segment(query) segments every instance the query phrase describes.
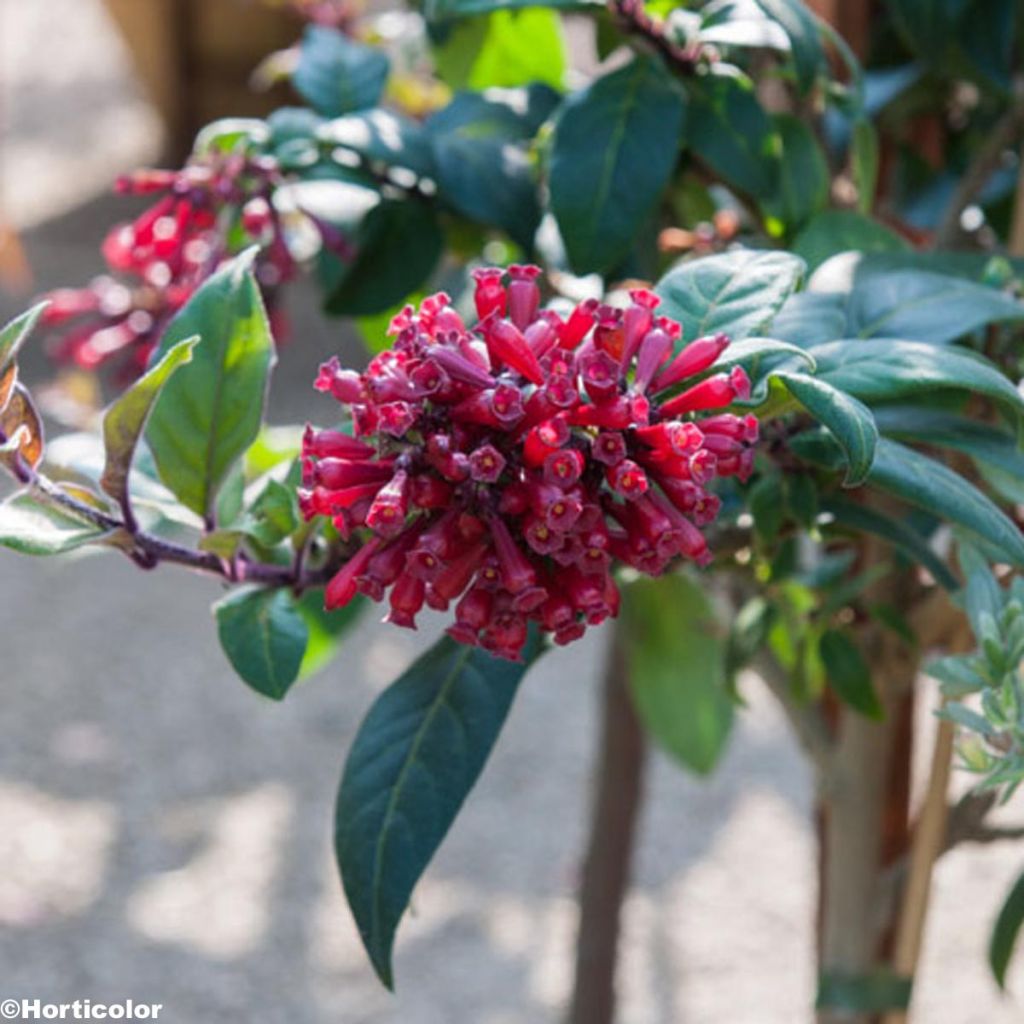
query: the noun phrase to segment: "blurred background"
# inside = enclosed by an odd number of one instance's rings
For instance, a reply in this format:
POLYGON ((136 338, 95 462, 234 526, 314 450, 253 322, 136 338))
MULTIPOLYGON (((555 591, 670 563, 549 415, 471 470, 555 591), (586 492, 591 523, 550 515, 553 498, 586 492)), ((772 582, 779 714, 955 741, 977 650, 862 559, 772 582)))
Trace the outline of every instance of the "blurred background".
MULTIPOLYGON (((575 887, 588 807, 602 633, 546 659, 528 676, 491 764, 418 891, 398 941, 396 997, 382 991, 365 960, 335 874, 330 849, 331 806, 342 759, 368 703, 441 629, 434 620, 413 636, 365 620, 339 660, 277 707, 237 681, 218 648, 208 609, 217 585, 169 567, 151 576, 110 554, 44 564, 0 550, 0 997, 162 1002, 167 1022, 257 1021, 261 1024, 538 1024, 557 1021, 571 982, 575 887)), ((98 245, 110 224, 131 214, 131 202, 108 195, 115 174, 179 152, 196 125, 224 113, 259 113, 268 101, 250 94, 247 79, 258 57, 297 35, 298 22, 249 0, 0 0, 0 321, 19 313, 40 290, 88 279, 100 269, 98 245)), ((814 848, 810 778, 774 704, 754 675, 746 675, 742 687, 747 702, 725 758, 710 781, 694 779, 655 754, 633 891, 627 907, 621 980, 623 1024, 786 1024, 806 1020, 813 995, 814 848)), ((983 961, 991 921, 1022 865, 1020 848, 961 846, 940 861, 915 1009, 918 1020, 940 1024, 1004 1024, 1024 1018, 1022 1001, 999 995, 983 961)), ((288 298, 295 337, 276 372, 272 420, 316 419, 322 410, 309 385, 318 362, 332 351, 358 358, 358 344, 343 328, 320 319, 312 294, 299 287, 288 298)), ((29 353, 23 371, 36 384, 53 373, 41 353, 29 353)), ((1020 966, 1009 984, 1024 995, 1020 966)))

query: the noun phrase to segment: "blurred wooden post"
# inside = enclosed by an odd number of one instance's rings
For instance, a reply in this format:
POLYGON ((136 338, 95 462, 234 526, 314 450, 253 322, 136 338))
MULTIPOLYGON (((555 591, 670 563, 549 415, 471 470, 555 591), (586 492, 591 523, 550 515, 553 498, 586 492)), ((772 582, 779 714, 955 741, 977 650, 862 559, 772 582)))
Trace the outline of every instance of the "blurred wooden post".
POLYGON ((817 14, 834 27, 850 46, 854 53, 862 59, 866 56, 870 35, 871 0, 808 0, 808 4, 817 14))
POLYGON ((131 51, 137 74, 166 127, 169 156, 180 158, 189 152, 194 135, 205 123, 225 116, 261 116, 287 101, 279 92, 256 94, 248 85, 252 72, 264 57, 295 42, 301 32, 301 22, 286 8, 268 6, 260 0, 104 0, 131 51))

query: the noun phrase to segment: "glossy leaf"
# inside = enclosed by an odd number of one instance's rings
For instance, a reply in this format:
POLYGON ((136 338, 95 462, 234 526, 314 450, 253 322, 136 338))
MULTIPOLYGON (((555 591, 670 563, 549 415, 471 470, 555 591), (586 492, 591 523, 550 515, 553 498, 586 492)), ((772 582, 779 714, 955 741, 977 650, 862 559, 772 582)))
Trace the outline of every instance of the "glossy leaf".
POLYGON ((392 951, 396 930, 416 884, 446 834, 481 771, 501 729, 527 665, 539 653, 536 638, 531 643, 526 665, 495 658, 480 649, 459 645, 445 637, 424 654, 376 700, 360 728, 347 759, 335 812, 335 850, 347 897, 368 955, 385 986, 392 987, 392 951))
POLYGON ((323 275, 327 289, 324 309, 335 315, 358 316, 370 315, 389 309, 406 298, 427 280, 440 259, 444 239, 434 210, 425 202, 414 199, 395 200, 383 199, 364 219, 358 230, 356 256, 349 266, 334 259, 323 275))
POLYGON ((127 499, 128 480, 133 458, 147 419, 163 387, 178 368, 191 360, 193 350, 199 339, 194 337, 179 342, 167 351, 159 361, 116 400, 108 409, 103 419, 103 431, 106 460, 100 484, 104 491, 121 504, 127 499))
POLYGON ((678 264, 659 281, 656 290, 663 300, 659 312, 678 320, 682 324, 684 341, 720 332, 726 334, 734 341, 767 332, 775 315, 787 298, 796 288, 804 272, 804 262, 797 257, 783 252, 740 249, 678 264))
POLYGON ((867 717, 878 720, 884 717, 883 709, 871 680, 869 667, 858 647, 846 633, 835 630, 827 630, 822 634, 819 644, 819 652, 832 688, 843 702, 867 717))
POLYGON ((307 28, 301 45, 298 66, 291 78, 296 89, 319 114, 334 117, 374 106, 382 95, 389 71, 389 61, 383 50, 355 41, 336 29, 320 25, 312 25, 307 28))
POLYGON ((572 268, 580 273, 603 272, 615 266, 626 255, 639 229, 656 206, 675 165, 679 149, 685 109, 681 90, 654 59, 638 58, 571 95, 562 106, 555 125, 548 176, 551 209, 558 224, 572 268))
POLYGON ((729 185, 752 198, 774 195, 778 174, 778 138, 767 115, 756 98, 752 83, 748 79, 714 74, 703 80, 693 80, 688 88, 689 101, 687 138, 689 146, 696 157, 708 165, 729 185))
POLYGON ((826 61, 815 17, 801 0, 756 0, 757 4, 783 28, 790 40, 792 56, 799 88, 802 93, 807 93, 814 85, 818 74, 826 61))
POLYGON ((316 129, 316 137, 320 142, 334 145, 355 154, 368 161, 408 169, 419 177, 430 177, 435 171, 432 149, 426 131, 418 122, 388 110, 374 109, 337 118, 320 123, 316 129))
POLYGON ((103 541, 110 533, 87 521, 48 504, 44 504, 23 491, 0 504, 0 546, 8 547, 22 554, 45 556, 65 553, 90 543, 103 541))
POLYGON ((221 646, 238 675, 256 691, 275 700, 282 700, 298 676, 308 642, 308 627, 290 591, 284 589, 246 588, 235 590, 216 604, 214 609, 221 646))
POLYGON ((1015 883, 1000 910, 991 935, 988 954, 990 964, 994 977, 1001 988, 1005 988, 1007 971, 1021 928, 1024 923, 1024 875, 1021 875, 1015 883))
POLYGON ((869 483, 975 534, 1001 553, 1007 562, 1024 568, 1024 537, 1014 523, 985 495, 965 479, 935 460, 883 437, 877 444, 875 460, 868 478, 869 483))
POLYGON ((804 291, 790 295, 772 321, 772 335, 801 347, 808 347, 839 338, 845 333, 846 319, 844 298, 841 294, 804 291))
POLYGON ((777 372, 772 376, 783 384, 795 400, 815 419, 829 430, 841 446, 846 457, 847 470, 844 486, 856 487, 863 482, 873 462, 878 433, 871 410, 856 398, 822 379, 804 374, 777 372))
POLYGON ((815 346, 813 352, 818 364, 817 376, 837 388, 868 402, 890 401, 918 394, 930 395, 937 389, 964 390, 987 397, 1018 420, 1024 412, 1024 399, 1013 385, 996 367, 974 354, 955 347, 941 347, 920 342, 882 339, 841 341, 815 346))
POLYGON ((873 273, 868 270, 860 272, 849 300, 849 333, 861 338, 892 337, 941 344, 948 343, 991 323, 1024 321, 1024 303, 993 288, 961 278, 929 271, 906 269, 873 273))
POLYGON ((713 611, 703 586, 683 575, 674 575, 653 579, 640 579, 623 589, 622 624, 632 695, 641 721, 657 742, 680 763, 701 775, 713 770, 725 746, 733 722, 733 705, 726 687, 726 648, 715 629, 713 611))
POLYGON ((160 359, 182 340, 200 335, 191 362, 179 369, 165 384, 150 415, 145 433, 162 481, 189 509, 204 517, 211 513, 218 490, 235 462, 257 437, 263 416, 269 372, 275 358, 269 324, 251 268, 254 253, 252 249, 217 271, 201 286, 166 330, 154 359, 160 359))
MULTIPOLYGON (((49 302, 41 302, 0 328, 0 380, 4 380, 9 370, 13 365, 20 349, 37 324, 49 302)), ((6 395, 0 386, 0 409, 5 403, 6 395)))

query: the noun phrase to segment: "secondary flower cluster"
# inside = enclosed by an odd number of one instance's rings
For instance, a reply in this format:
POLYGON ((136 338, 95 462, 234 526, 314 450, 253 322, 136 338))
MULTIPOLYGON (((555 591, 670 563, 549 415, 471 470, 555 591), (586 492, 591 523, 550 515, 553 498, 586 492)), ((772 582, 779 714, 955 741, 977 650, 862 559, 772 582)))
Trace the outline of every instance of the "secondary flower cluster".
MULTIPOLYGON (((271 200, 282 179, 274 158, 239 154, 195 157, 181 170, 143 170, 117 180, 116 190, 124 195, 157 197, 136 220, 113 227, 101 248, 109 272, 82 289, 60 289, 50 294, 44 322, 56 331, 55 358, 90 370, 117 358, 127 379, 145 370, 150 353, 170 320, 224 260, 256 242, 262 246, 255 272, 266 297, 271 299, 278 285, 294 277, 297 267, 287 245, 283 224, 271 200)), ((324 244, 343 250, 345 243, 330 226, 318 224, 324 244)))
POLYGON ((475 300, 479 321, 469 329, 443 292, 407 308, 392 322, 393 348, 375 357, 364 374, 341 368, 336 358, 322 366, 315 386, 350 408, 355 434, 306 428, 300 505, 306 518, 330 516, 343 537, 363 542, 329 584, 325 598, 329 609, 346 605, 359 591, 380 602, 390 589, 387 621, 410 628, 423 605, 443 611, 455 604, 450 636, 508 658, 519 658, 531 619, 563 645, 618 611, 619 594, 611 572, 616 561, 655 576, 679 555, 704 565, 712 558, 702 530, 718 515, 719 499, 706 488, 715 476, 749 477, 758 430, 757 418, 720 411, 751 391, 743 369, 708 373, 730 342, 722 335, 694 340, 677 352, 680 324, 655 314, 659 298, 648 290, 634 290, 625 310, 587 300, 564 317, 541 308, 536 266, 515 267, 477 270, 475 300))

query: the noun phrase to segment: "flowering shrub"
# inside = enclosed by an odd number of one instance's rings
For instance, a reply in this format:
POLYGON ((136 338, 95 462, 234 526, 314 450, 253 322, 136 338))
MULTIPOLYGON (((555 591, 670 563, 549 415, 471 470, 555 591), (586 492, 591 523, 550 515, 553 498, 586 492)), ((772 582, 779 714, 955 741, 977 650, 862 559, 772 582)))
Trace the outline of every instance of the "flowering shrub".
MULTIPOLYGON (((918 956, 928 883, 945 835, 990 838, 991 791, 1010 792, 1024 777, 1020 740, 1020 584, 1005 578, 1024 568, 1021 359, 1021 209, 1011 216, 1014 150, 1024 127, 1010 60, 966 5, 939 15, 916 0, 887 0, 874 32, 890 66, 866 73, 838 35, 798 0, 672 5, 556 3, 525 10, 504 0, 427 0, 420 12, 361 15, 353 4, 296 2, 314 23, 285 62, 303 106, 207 128, 183 170, 130 175, 121 189, 155 196, 150 210, 110 234, 102 250, 111 275, 82 290, 59 292, 0 331, 0 460, 18 489, 0 505, 0 544, 40 556, 91 546, 120 551, 144 569, 174 563, 214 577, 228 592, 214 605, 219 640, 232 666, 253 690, 277 700, 333 652, 368 601, 388 602, 390 623, 412 628, 422 607, 451 611, 446 633, 376 700, 351 746, 336 807, 335 852, 349 903, 373 967, 390 986, 395 933, 415 886, 481 771, 529 666, 548 649, 616 616, 608 664, 599 793, 581 897, 583 929, 572 1024, 608 1024, 614 1007, 612 962, 647 735, 690 771, 711 772, 729 737, 742 667, 754 665, 777 697, 814 769, 823 825, 819 1007, 826 1021, 905 1011, 918 956), (266 428, 266 394, 281 332, 275 313, 280 287, 305 272, 320 284, 326 312, 355 318, 368 346, 366 367, 321 366, 315 387, 340 405, 317 415, 330 429, 266 428), (80 367, 117 363, 124 388, 102 415, 102 439, 79 435, 45 446, 40 415, 18 369, 18 352, 37 324, 80 367), (923 653, 936 647, 946 703, 924 810, 911 814, 908 736, 923 653), (571 75, 560 20, 567 9, 596 21, 593 73, 571 75), (954 723, 985 786, 949 810, 945 790, 954 723), (917 135, 931 139, 923 167, 917 135)), ((1002 980, 1024 905, 1011 897, 993 939, 992 963, 1002 980)), ((992 0, 1002 25, 1016 25, 1009 0, 992 0)), ((305 359, 301 338, 284 357, 305 359)))
POLYGON ((750 394, 750 381, 741 367, 700 379, 729 345, 724 335, 696 340, 672 357, 682 329, 676 321, 654 315, 660 299, 648 290, 634 290, 624 310, 590 301, 576 305, 565 318, 540 308, 539 267, 511 266, 506 290, 501 269, 476 270, 475 307, 480 320, 471 333, 444 292, 424 300, 418 311, 409 306, 392 321, 393 348, 375 357, 363 375, 341 369, 336 359, 322 367, 315 386, 349 408, 356 437, 329 430, 305 433, 302 506, 304 517, 329 516, 344 538, 363 528, 371 535, 327 585, 327 608, 343 607, 360 591, 378 602, 390 586, 390 623, 413 628, 423 604, 444 611, 457 600, 450 637, 518 661, 531 619, 563 645, 618 612, 620 596, 611 572, 616 563, 656 576, 678 555, 706 566, 712 555, 699 528, 715 520, 720 502, 705 486, 717 475, 750 478, 757 418, 718 412, 750 394))

